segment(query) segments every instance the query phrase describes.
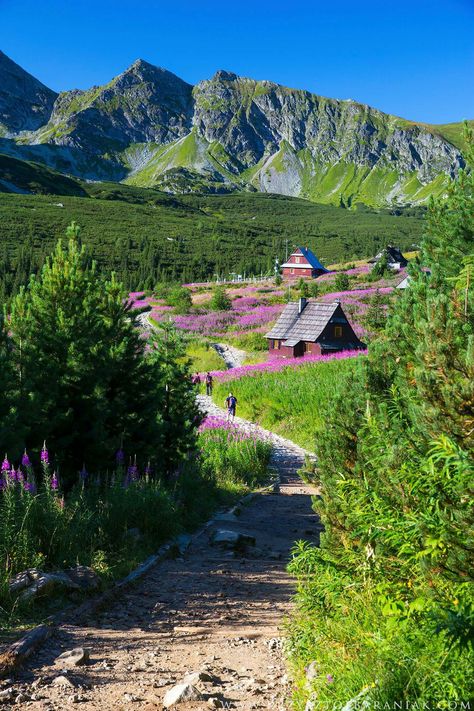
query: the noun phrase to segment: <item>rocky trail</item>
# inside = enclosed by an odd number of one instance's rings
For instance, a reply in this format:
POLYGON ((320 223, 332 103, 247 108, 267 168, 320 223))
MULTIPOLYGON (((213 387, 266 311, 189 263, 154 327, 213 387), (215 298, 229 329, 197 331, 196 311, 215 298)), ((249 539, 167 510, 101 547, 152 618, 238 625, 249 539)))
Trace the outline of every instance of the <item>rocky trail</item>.
MULTIPOLYGON (((121 597, 101 612, 89 613, 62 625, 14 680, 2 680, 0 692, 0 704, 14 702, 32 710, 51 711, 79 706, 84 709, 156 709, 173 708, 191 710, 216 708, 284 710, 288 708, 289 686, 282 651, 285 619, 290 611, 294 583, 285 570, 294 541, 303 538, 314 541, 318 539, 320 527, 311 507, 312 488, 302 483, 296 474, 306 454, 300 447, 237 417, 234 425, 250 430, 255 429, 272 440, 274 446, 271 464, 279 476, 281 484, 257 494, 234 512, 217 515, 208 527, 194 535, 189 546, 181 557, 160 563, 121 597), (58 657, 77 648, 85 649, 69 658, 58 657)), ((214 414, 223 414, 207 397, 200 396, 200 405, 214 414)))

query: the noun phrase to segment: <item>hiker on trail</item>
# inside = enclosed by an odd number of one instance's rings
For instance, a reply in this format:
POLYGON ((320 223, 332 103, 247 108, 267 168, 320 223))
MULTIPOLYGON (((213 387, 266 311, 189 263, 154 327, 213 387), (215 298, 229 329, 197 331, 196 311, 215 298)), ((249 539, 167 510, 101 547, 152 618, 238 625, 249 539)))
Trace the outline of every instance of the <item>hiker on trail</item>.
POLYGON ((230 418, 234 421, 236 409, 237 402, 237 398, 230 392, 228 396, 225 401, 227 408, 227 422, 230 418))
POLYGON ((198 373, 194 375, 192 379, 192 384, 196 386, 199 386, 201 382, 201 380, 199 374, 200 373, 198 373))
POLYGON ((207 397, 212 395, 213 381, 212 375, 208 372, 207 372, 205 380, 206 386, 206 393, 207 397))

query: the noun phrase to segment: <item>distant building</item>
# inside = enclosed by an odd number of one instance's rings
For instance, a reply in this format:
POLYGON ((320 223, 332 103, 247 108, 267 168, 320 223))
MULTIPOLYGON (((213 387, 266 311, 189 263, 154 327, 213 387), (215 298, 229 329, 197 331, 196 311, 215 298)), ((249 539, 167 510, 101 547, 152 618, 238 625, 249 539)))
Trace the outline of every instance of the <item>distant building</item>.
POLYGON ((321 275, 330 272, 321 263, 311 250, 305 247, 299 247, 282 266, 282 275, 289 278, 293 278, 306 277, 315 278, 321 275))
POLYGON ((410 275, 408 275, 397 284, 396 288, 401 289, 406 289, 409 285, 409 283, 411 279, 410 275))
POLYGON ((301 298, 296 302, 292 302, 287 305, 271 330, 265 335, 269 342, 269 350, 270 354, 286 358, 300 357, 308 353, 324 355, 344 350, 359 350, 365 348, 365 344, 359 340, 343 311, 340 302, 322 303, 301 298))
POLYGON ((385 255, 388 267, 396 271, 407 266, 408 262, 402 253, 398 248, 391 245, 389 245, 382 250, 373 258, 369 260, 369 263, 374 264, 378 263, 385 255))

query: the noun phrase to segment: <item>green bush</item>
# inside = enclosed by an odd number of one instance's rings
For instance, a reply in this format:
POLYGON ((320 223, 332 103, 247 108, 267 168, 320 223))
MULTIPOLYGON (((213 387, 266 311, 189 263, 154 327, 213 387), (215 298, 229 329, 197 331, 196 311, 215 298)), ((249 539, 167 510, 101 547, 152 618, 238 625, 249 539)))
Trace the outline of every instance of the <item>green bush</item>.
POLYGON ((165 298, 166 304, 174 308, 175 313, 180 314, 188 314, 192 306, 192 295, 189 289, 181 286, 173 286, 167 293, 165 298))
POLYGON ((348 276, 344 273, 337 273, 334 282, 334 286, 336 291, 345 291, 349 290, 350 286, 350 281, 348 276))
POLYGON ((210 308, 215 311, 224 311, 232 309, 232 302, 223 286, 218 285, 214 287, 212 295, 210 302, 210 308))

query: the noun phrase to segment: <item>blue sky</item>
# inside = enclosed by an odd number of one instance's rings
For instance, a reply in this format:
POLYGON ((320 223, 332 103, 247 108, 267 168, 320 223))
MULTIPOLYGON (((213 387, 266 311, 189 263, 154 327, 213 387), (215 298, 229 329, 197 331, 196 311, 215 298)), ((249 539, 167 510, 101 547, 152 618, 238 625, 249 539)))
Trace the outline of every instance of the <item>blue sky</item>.
POLYGON ((139 58, 167 68, 192 83, 211 76, 218 69, 232 70, 241 75, 270 80, 335 98, 352 98, 384 110, 413 120, 442 123, 474 117, 474 0, 380 0, 348 1, 312 0, 261 0, 234 2, 227 0, 103 0, 0 0, 0 49, 54 90, 85 88, 106 82, 139 58))

